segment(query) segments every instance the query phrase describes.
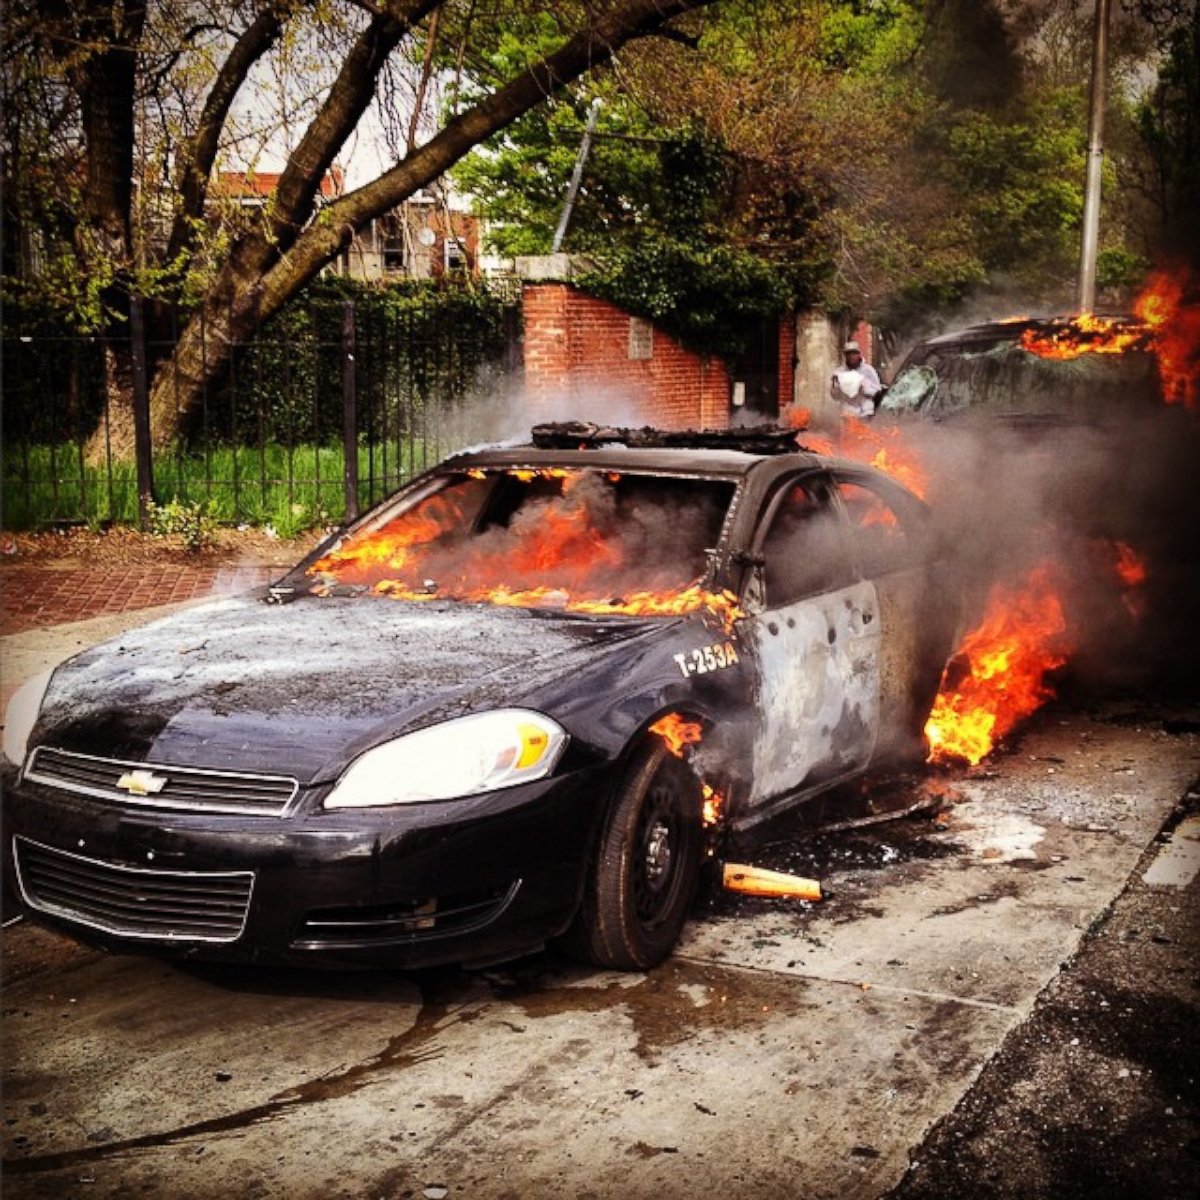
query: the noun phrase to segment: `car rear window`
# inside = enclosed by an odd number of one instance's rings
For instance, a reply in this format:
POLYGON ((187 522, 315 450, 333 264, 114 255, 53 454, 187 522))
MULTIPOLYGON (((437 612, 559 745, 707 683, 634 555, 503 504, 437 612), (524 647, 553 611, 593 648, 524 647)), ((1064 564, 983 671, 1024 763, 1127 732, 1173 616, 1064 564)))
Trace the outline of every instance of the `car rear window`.
POLYGON ((575 608, 590 603, 621 608, 629 598, 647 593, 671 595, 705 584, 709 571, 708 550, 715 548, 736 486, 730 481, 555 468, 513 469, 452 474, 334 545, 308 569, 315 594, 343 594, 347 589, 402 599, 451 599, 529 607, 575 608))

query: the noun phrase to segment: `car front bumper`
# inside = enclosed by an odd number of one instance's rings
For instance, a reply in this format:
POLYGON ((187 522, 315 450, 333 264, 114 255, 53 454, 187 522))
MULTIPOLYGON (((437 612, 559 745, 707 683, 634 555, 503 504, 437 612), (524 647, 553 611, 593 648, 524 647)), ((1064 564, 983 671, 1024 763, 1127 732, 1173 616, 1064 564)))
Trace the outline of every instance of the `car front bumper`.
POLYGON ((223 961, 328 966, 425 966, 496 961, 535 949, 567 927, 576 909, 596 829, 608 799, 607 773, 591 768, 483 796, 396 808, 324 812, 307 796, 284 818, 137 811, 25 781, 8 790, 5 802, 4 851, 6 878, 16 883, 22 910, 34 919, 109 950, 223 961))

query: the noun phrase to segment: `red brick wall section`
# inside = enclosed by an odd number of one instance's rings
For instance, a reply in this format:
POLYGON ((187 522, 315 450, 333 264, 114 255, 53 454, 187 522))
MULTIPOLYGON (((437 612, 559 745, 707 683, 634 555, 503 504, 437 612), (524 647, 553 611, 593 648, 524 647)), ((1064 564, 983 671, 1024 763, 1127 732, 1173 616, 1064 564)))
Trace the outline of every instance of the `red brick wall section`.
POLYGON ((566 301, 569 289, 559 285, 541 285, 536 287, 526 286, 523 291, 524 325, 524 351, 526 386, 533 401, 550 400, 566 386, 569 367, 568 321, 566 310, 566 301))
POLYGON ((642 359, 630 358, 630 316, 625 311, 563 283, 528 283, 523 290, 525 337, 525 383, 528 400, 547 415, 565 420, 575 408, 590 419, 607 419, 616 424, 649 424, 664 428, 721 427, 728 425, 729 376, 720 360, 691 353, 658 328, 653 331, 651 357, 642 359))
POLYGON ((865 361, 873 365, 875 357, 874 350, 874 327, 865 321, 860 321, 855 327, 851 338, 857 341, 861 348, 865 361))
POLYGON ((794 314, 788 314, 780 319, 778 348, 779 362, 779 402, 781 413, 793 403, 795 384, 796 324, 794 314))

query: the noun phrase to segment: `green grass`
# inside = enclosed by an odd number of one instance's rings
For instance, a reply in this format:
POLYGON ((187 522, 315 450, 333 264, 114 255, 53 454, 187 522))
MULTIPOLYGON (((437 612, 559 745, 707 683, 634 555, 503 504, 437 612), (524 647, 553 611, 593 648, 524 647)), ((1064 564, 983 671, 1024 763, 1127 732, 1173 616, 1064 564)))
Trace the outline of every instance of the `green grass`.
MULTIPOLYGON (((343 452, 341 446, 267 444, 263 447, 218 447, 206 453, 162 453, 154 458, 155 499, 160 503, 207 504, 210 517, 218 523, 270 526, 286 538, 313 526, 340 522, 344 514, 343 452)), ((3 527, 12 531, 38 528, 57 523, 79 523, 95 526, 138 522, 136 472, 132 463, 114 463, 110 469, 84 466, 77 445, 10 445, 5 446, 2 483, 3 527)), ((388 447, 386 463, 382 446, 358 448, 359 502, 363 509, 438 460, 445 449, 420 443, 388 447)))

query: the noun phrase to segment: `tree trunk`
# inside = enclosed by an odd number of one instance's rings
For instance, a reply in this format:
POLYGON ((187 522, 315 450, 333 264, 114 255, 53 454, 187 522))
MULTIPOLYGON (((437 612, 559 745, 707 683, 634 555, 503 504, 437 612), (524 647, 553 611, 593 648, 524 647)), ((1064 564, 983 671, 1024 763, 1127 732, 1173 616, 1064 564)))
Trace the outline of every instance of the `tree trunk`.
MULTIPOLYGON (((118 6, 100 0, 72 3, 50 0, 43 9, 49 19, 51 51, 60 57, 78 95, 86 150, 83 218, 74 231, 76 255, 94 277, 108 280, 103 296, 105 308, 127 315, 131 264, 131 211, 136 130, 134 112, 139 50, 147 15, 147 0, 129 0, 118 6)), ((127 325, 113 320, 105 348, 107 418, 90 439, 84 455, 90 466, 104 465, 110 453, 113 458, 133 458, 132 357, 127 325)))
POLYGON ((86 465, 93 467, 104 467, 110 462, 133 461, 136 447, 134 419, 134 399, 132 357, 128 343, 110 341, 105 347, 105 410, 100 423, 89 439, 84 454, 86 465))
POLYGON ((155 451, 168 448, 178 436, 183 418, 203 403, 209 389, 229 367, 236 344, 248 341, 256 331, 260 322, 253 309, 243 304, 240 311, 226 304, 210 304, 192 319, 183 330, 171 357, 162 363, 154 375, 149 394, 151 441, 155 451))

